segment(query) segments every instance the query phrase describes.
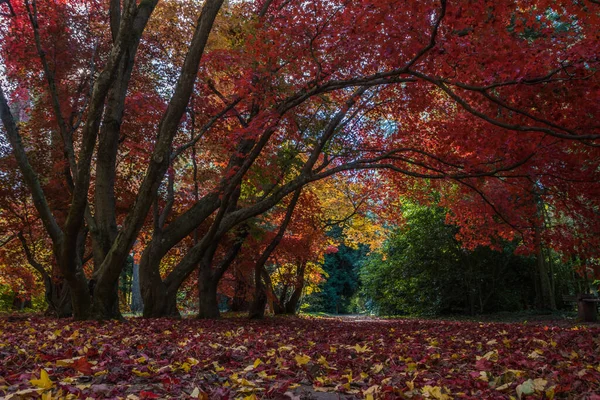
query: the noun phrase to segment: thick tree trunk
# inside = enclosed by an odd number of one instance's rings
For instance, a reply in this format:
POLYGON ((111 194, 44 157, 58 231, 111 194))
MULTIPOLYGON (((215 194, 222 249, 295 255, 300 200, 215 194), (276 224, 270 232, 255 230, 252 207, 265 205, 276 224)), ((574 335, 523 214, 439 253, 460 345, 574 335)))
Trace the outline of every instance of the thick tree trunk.
POLYGON ((88 282, 82 270, 81 269, 72 276, 65 279, 70 290, 70 294, 73 313, 73 318, 76 320, 86 320, 91 318, 92 300, 90 295, 90 291, 88 287, 88 282))
POLYGON ((60 289, 57 300, 55 309, 58 318, 67 318, 73 316, 73 311, 71 295, 70 289, 68 285, 62 284, 60 289))
POLYGON ((69 286, 64 282, 54 283, 49 276, 48 279, 44 279, 45 287, 46 291, 45 296, 48 306, 44 314, 48 316, 53 316, 59 318, 64 318, 71 317, 73 313, 69 286))
POLYGON ((218 281, 211 277, 205 276, 209 274, 203 274, 199 283, 199 310, 197 318, 200 319, 216 319, 220 317, 220 313, 218 305, 217 292, 218 281))
POLYGON ((141 289, 141 296, 143 300, 143 318, 180 317, 179 313, 176 306, 176 300, 177 288, 170 289, 161 279, 159 271, 159 258, 154 257, 151 244, 144 252, 141 259, 139 269, 139 278, 141 289))
POLYGON ((94 290, 94 294, 91 317, 96 320, 123 319, 119 307, 118 284, 118 280, 116 284, 97 284, 94 290))
POLYGON ((231 303, 230 310, 234 312, 238 312, 249 311, 250 305, 247 299, 248 285, 241 273, 239 273, 234 269, 233 275, 235 280, 234 285, 234 294, 231 303))
POLYGON ((162 282, 153 286, 147 286, 144 288, 143 295, 144 300, 143 315, 144 318, 180 318, 181 316, 177 307, 176 289, 173 291, 169 290, 162 282))
POLYGON ((255 286, 254 297, 249 309, 249 319, 260 319, 264 318, 266 305, 267 305, 267 296, 266 291, 264 285, 262 281, 262 266, 256 264, 255 269, 255 286))

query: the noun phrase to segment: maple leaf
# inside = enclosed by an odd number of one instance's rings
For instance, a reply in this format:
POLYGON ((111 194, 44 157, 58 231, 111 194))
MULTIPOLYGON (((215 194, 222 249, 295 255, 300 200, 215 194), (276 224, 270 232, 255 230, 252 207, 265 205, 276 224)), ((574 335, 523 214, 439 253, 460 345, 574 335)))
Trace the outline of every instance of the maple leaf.
POLYGON ((361 346, 358 343, 354 346, 350 348, 353 349, 358 353, 361 354, 359 353, 371 352, 371 350, 367 345, 361 346))
POLYGON ((452 397, 445 393, 443 393, 442 388, 438 386, 432 387, 434 386, 426 385, 421 390, 424 396, 424 397, 437 399, 438 400, 450 400, 453 398, 452 397))
POLYGON ((383 364, 379 363, 380 364, 376 364, 370 369, 374 372, 373 373, 377 374, 383 370, 384 366, 383 364))
POLYGON ((82 373, 86 375, 92 375, 93 373, 92 368, 92 364, 88 361, 86 357, 82 357, 73 361, 72 366, 73 368, 82 373))
POLYGON ((307 364, 311 359, 309 356, 305 355, 296 355, 294 358, 298 366, 301 366, 307 364))
POLYGON ((34 379, 30 380, 30 383, 35 386, 42 389, 49 389, 53 387, 54 383, 49 377, 48 373, 45 369, 41 369, 40 372, 40 378, 38 379, 34 379))

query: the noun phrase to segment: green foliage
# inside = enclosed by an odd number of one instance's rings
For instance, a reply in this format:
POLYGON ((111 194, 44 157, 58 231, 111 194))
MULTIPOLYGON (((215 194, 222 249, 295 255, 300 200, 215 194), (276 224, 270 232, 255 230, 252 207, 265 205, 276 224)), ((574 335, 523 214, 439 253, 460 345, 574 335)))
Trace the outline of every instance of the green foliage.
POLYGON ((14 294, 12 290, 9 286, 0 284, 0 311, 7 311, 11 309, 13 304, 14 294))
MULTIPOLYGON (((326 254, 323 266, 323 270, 327 273, 328 279, 320 285, 320 291, 310 296, 305 300, 308 305, 306 310, 310 312, 322 312, 336 314, 352 312, 356 310, 356 306, 354 298, 359 288, 359 273, 362 263, 367 257, 369 247, 365 245, 359 245, 356 250, 341 243, 336 253, 326 254)), ((333 236, 340 236, 344 233, 337 229, 335 229, 329 234, 333 236)))
POLYGON ((362 284, 361 294, 369 310, 384 315, 398 314, 435 315, 446 313, 479 313, 501 311, 515 311, 523 309, 532 303, 532 286, 530 274, 534 264, 534 259, 513 255, 515 244, 505 243, 502 253, 482 246, 470 252, 462 248, 455 238, 456 227, 444 224, 446 211, 442 208, 411 205, 404 210, 406 224, 396 230, 381 253, 372 255, 361 270, 360 277, 362 284))

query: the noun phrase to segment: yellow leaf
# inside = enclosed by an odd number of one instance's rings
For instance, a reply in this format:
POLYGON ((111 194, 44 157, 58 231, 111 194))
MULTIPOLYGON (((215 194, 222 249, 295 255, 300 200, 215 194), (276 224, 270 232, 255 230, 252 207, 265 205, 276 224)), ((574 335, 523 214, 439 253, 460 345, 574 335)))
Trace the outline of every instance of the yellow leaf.
POLYGON ((493 351, 491 351, 485 354, 481 357, 477 356, 476 359, 479 360, 483 358, 484 359, 494 362, 498 361, 499 357, 497 349, 493 351))
POLYGON ((300 366, 307 364, 311 359, 309 356, 305 355, 296 355, 295 358, 296 363, 300 366))
POLYGON ((384 366, 384 365, 380 363, 381 364, 376 364, 370 369, 374 372, 373 373, 377 374, 383 370, 384 366))
POLYGON ((77 360, 81 358, 82 357, 73 357, 75 358, 57 360, 56 363, 57 366, 69 367, 77 360))
POLYGON ((54 384, 50 379, 48 374, 45 369, 41 369, 40 374, 40 378, 38 379, 33 379, 29 382, 33 385, 43 389, 48 389, 52 388, 54 384))
POLYGON ((262 364, 262 360, 259 358, 257 358, 254 362, 253 367, 256 368, 261 364, 262 364))
POLYGON ((326 367, 327 368, 329 368, 328 362, 326 361, 325 357, 321 355, 318 360, 318 363, 326 367))
POLYGON ((225 368, 220 366, 218 363, 219 362, 214 361, 216 362, 213 362, 213 364, 215 372, 220 372, 225 370, 225 368))
POLYGON ((329 377, 319 376, 321 377, 317 377, 316 380, 318 382, 325 386, 331 384, 331 379, 327 378, 329 377))
POLYGON ((368 396, 368 395, 372 396, 375 394, 376 394, 380 387, 379 385, 373 385, 364 391, 364 394, 368 396))
POLYGON ((488 372, 482 371, 479 372, 480 376, 476 379, 479 379, 483 381, 488 382, 489 380, 487 373, 488 372))
POLYGON ((429 385, 427 385, 422 388, 422 392, 425 397, 430 397, 439 400, 450 400, 451 398, 449 395, 442 393, 442 388, 438 386, 433 387, 429 385))
POLYGON ((510 387, 511 383, 506 383, 502 385, 497 387, 496 390, 498 391, 502 391, 508 389, 510 387))
POLYGON ((189 363, 185 362, 181 364, 180 368, 186 372, 187 374, 191 369, 191 365, 189 363))
POLYGON ((358 344, 357 344, 353 347, 352 348, 358 353, 362 353, 371 351, 366 345, 363 347, 362 347, 358 344))
POLYGON ((138 376, 143 377, 149 377, 150 375, 151 374, 147 372, 143 372, 139 370, 134 368, 133 370, 132 368, 132 372, 138 376))

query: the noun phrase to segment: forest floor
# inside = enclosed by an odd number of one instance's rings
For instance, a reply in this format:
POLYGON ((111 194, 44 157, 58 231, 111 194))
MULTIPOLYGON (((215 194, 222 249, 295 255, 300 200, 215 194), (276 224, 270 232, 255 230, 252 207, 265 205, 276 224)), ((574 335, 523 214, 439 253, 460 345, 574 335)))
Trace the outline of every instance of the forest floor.
POLYGON ((566 318, 558 321, 533 321, 514 323, 457 320, 383 319, 362 316, 330 317, 280 317, 251 322, 242 318, 226 318, 214 321, 131 318, 121 322, 76 322, 23 314, 0 317, 0 398, 108 398, 293 399, 321 399, 386 398, 437 399, 566 398, 600 400, 600 324, 578 325, 566 318))

